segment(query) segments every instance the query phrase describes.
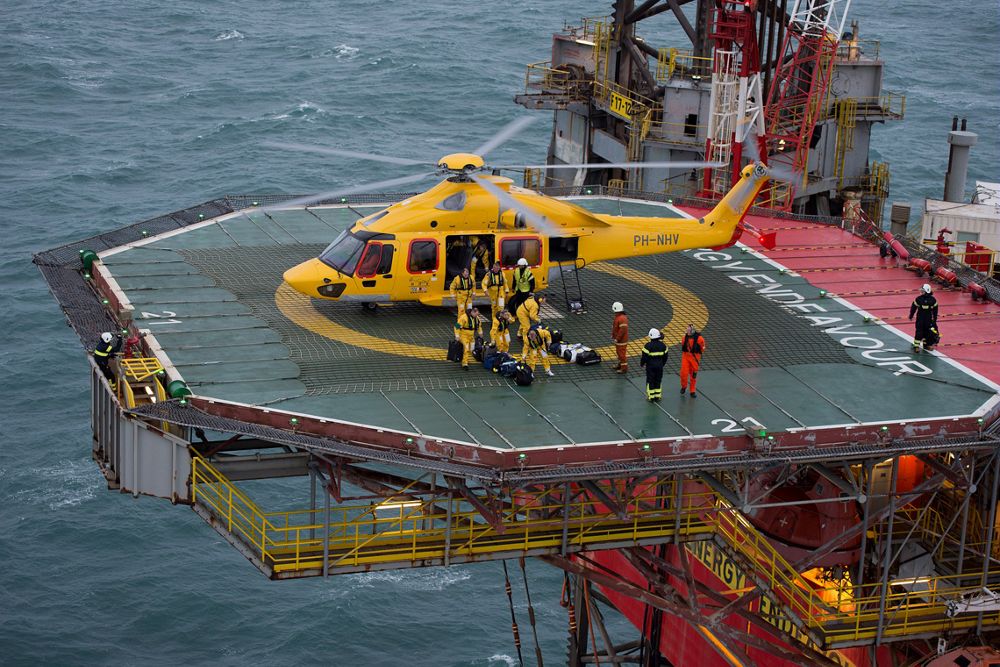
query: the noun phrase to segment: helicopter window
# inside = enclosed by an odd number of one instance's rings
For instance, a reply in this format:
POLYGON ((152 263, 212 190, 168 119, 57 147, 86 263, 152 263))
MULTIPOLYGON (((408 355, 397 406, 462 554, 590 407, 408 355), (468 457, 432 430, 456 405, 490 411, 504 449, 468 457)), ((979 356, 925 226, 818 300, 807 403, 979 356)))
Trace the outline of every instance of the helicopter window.
POLYGON ((501 244, 501 262, 504 268, 511 268, 516 266, 518 260, 523 257, 528 261, 529 266, 538 266, 541 262, 541 241, 537 238, 532 237, 530 238, 514 238, 504 239, 501 244))
POLYGON ((419 273, 432 272, 437 269, 438 261, 438 243, 433 240, 413 240, 410 245, 408 264, 408 269, 410 273, 419 273))
POLYGON ((435 208, 440 210, 451 211, 459 211, 464 209, 466 202, 466 194, 464 190, 449 196, 440 202, 435 208))
MULTIPOLYGON (((358 266, 356 275, 359 277, 371 277, 375 275, 381 262, 384 246, 380 243, 374 242, 369 243, 361 260, 358 266)), ((391 246, 389 246, 390 253, 391 255, 391 246)))
POLYGON ((352 275, 366 243, 345 230, 336 240, 327 247, 319 257, 321 261, 345 275, 352 275))
POLYGON ((394 247, 391 245, 383 245, 382 248, 381 258, 376 273, 382 275, 390 273, 392 269, 392 262, 394 254, 394 247))

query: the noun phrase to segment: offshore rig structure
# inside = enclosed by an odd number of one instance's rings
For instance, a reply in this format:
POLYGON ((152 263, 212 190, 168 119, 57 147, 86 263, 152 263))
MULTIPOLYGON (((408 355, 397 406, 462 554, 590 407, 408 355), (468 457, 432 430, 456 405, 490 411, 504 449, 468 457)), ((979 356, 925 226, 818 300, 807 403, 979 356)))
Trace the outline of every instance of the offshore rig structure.
MULTIPOLYGON (((34 260, 88 351, 105 331, 120 332, 124 346, 108 378, 91 359, 93 454, 111 489, 188 506, 263 573, 275 580, 536 556, 565 571, 570 664, 785 665, 977 664, 1000 639, 1000 405, 996 331, 1000 283, 901 234, 889 237, 877 225, 888 190, 888 168, 866 161, 872 124, 903 116, 903 97, 882 92, 878 47, 843 29, 848 2, 628 0, 614 3, 612 15, 554 35, 552 61, 530 65, 519 104, 556 113, 548 164, 706 158, 726 166, 703 172, 669 169, 559 169, 525 174, 526 184, 593 209, 657 217, 666 207, 697 219, 731 183, 745 161, 760 156, 790 176, 764 192, 747 221, 781 235, 774 250, 755 243, 605 263, 574 274, 591 307, 583 316, 554 303, 545 315, 572 340, 605 340, 611 301, 623 300, 637 331, 654 322, 674 344, 688 322, 702 328, 709 342, 696 401, 668 390, 661 404, 646 403, 638 370, 621 378, 602 368, 558 364, 556 378, 522 388, 488 372, 457 373, 438 347, 454 316, 405 303, 378 313, 298 295, 281 282, 283 270, 317 254, 333 236, 405 194, 355 195, 305 206, 280 206, 280 196, 230 196, 37 254, 34 260), (914 354, 900 326, 925 273, 933 278, 948 337, 934 353, 914 354), (654 48, 635 33, 642 20, 672 11, 691 46, 654 48), (637 629, 631 637, 612 637, 602 620, 611 606, 626 616, 637 629), (302 480, 293 497, 268 485, 277 478, 302 480), (255 492, 282 507, 267 510, 255 492), (402 322, 411 338, 396 340, 402 322), (693 22, 681 9, 696 4, 693 22)), ((629 342, 630 357, 640 352, 643 339, 629 342)))

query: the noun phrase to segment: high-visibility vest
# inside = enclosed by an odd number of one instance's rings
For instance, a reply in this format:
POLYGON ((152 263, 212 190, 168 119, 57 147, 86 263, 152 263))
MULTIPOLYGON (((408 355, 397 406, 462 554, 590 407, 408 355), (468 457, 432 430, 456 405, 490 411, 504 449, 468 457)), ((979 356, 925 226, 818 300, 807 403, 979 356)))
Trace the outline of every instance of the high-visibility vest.
POLYGON ((95 348, 93 353, 95 357, 106 358, 110 355, 113 349, 113 343, 105 343, 103 342, 95 348))
POLYGON ((533 275, 529 267, 517 267, 513 273, 513 280, 514 290, 518 292, 528 292, 532 291, 533 275))

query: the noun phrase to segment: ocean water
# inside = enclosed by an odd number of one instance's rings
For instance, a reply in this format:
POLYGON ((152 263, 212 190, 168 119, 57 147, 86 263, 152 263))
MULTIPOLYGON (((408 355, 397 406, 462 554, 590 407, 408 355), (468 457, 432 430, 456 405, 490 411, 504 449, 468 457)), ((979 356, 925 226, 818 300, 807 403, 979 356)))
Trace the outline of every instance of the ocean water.
MULTIPOLYGON (((30 261, 31 253, 227 194, 270 192, 313 192, 401 175, 383 165, 277 151, 261 145, 266 140, 309 143, 428 159, 474 147, 524 111, 511 102, 523 84, 524 64, 549 59, 551 33, 580 17, 607 14, 610 2, 514 1, 503 3, 308 1, 64 1, 7 3, 0 42, 0 194, 4 248, 0 465, 0 664, 157 664, 510 665, 516 662, 499 563, 277 583, 268 581, 189 510, 109 492, 90 457, 87 365, 78 342, 30 261)), ((880 40, 887 65, 884 88, 907 93, 907 119, 876 129, 872 157, 892 164, 892 200, 910 201, 918 218, 922 196, 941 196, 951 115, 965 116, 980 138, 973 155, 969 179, 1000 180, 1000 88, 997 76, 1000 30, 996 3, 854 0, 850 14, 861 21, 861 38, 880 40)), ((564 663, 567 620, 558 602, 561 574, 540 562, 527 563, 542 650, 548 664, 564 663)), ((548 141, 549 118, 538 112, 538 122, 490 156, 507 163, 542 161, 548 141)), ((666 13, 646 24, 652 43, 683 45, 666 13)), ((519 569, 514 566, 516 603, 529 665, 533 654, 519 569)))

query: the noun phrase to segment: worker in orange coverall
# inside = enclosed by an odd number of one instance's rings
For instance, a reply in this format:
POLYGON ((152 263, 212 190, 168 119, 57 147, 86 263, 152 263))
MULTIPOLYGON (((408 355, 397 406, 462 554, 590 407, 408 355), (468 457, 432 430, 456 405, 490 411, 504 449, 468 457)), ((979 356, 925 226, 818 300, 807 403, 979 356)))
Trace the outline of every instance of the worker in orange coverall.
POLYGON ((695 328, 693 324, 689 324, 681 345, 682 354, 680 375, 681 391, 682 396, 690 387, 690 394, 692 398, 697 398, 696 389, 697 375, 706 344, 704 339, 695 328))
POLYGON ((612 311, 614 314, 611 337, 615 346, 618 362, 615 371, 620 374, 628 373, 628 365, 627 346, 629 337, 628 334, 628 318, 624 310, 624 305, 620 302, 614 302, 612 305, 612 311))

